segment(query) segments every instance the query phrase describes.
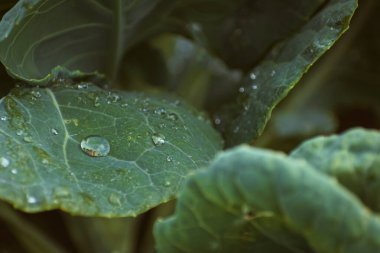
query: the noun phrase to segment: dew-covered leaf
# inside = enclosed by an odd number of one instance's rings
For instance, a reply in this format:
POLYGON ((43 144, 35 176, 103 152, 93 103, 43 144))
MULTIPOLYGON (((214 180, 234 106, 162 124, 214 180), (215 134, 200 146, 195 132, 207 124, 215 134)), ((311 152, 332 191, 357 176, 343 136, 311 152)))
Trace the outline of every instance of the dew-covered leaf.
POLYGON ((371 130, 366 130, 358 128, 349 131, 339 136, 335 135, 330 137, 318 137, 306 142, 292 152, 291 156, 298 159, 302 159, 308 162, 312 167, 321 172, 336 178, 340 183, 353 192, 369 207, 376 212, 380 212, 380 132, 371 130))
POLYGON ((222 146, 221 139, 208 121, 178 100, 142 94, 106 91, 86 83, 79 83, 77 87, 17 88, 0 100, 0 198, 12 203, 15 207, 32 212, 58 208, 74 214, 101 216, 134 216, 174 197, 181 186, 185 176, 194 170, 207 165, 209 161, 222 146))
POLYGON ((188 178, 178 200, 175 215, 166 220, 157 222, 155 228, 158 252, 170 253, 175 252, 256 252, 277 253, 281 252, 320 253, 334 253, 338 252, 353 253, 374 253, 380 251, 380 219, 361 204, 357 198, 334 180, 323 174, 316 171, 303 161, 291 158, 279 153, 246 147, 239 147, 218 156, 207 170, 201 171, 188 178))
POLYGON ((362 126, 368 128, 380 129, 380 66, 377 62, 380 55, 380 35, 375 28, 379 23, 379 18, 377 14, 380 10, 380 1, 362 1, 350 25, 350 29, 324 57, 315 64, 281 105, 281 107, 275 110, 271 120, 262 136, 257 140, 259 144, 261 139, 271 139, 271 148, 283 148, 283 144, 287 145, 287 150, 291 150, 303 140, 319 135, 343 131, 353 127, 362 126))
POLYGON ((86 73, 94 73, 99 72, 106 75, 111 79, 115 78, 118 70, 120 61, 126 50, 145 38, 160 30, 165 21, 157 22, 170 9, 170 5, 159 6, 161 0, 139 0, 135 1, 121 0, 114 1, 94 0, 87 0, 83 1, 73 0, 20 0, 3 18, 0 24, 0 59, 14 77, 36 84, 43 84, 52 79, 50 73, 53 68, 60 66, 72 71, 79 71, 86 73))
POLYGON ((287 94, 301 78, 302 76, 319 57, 330 48, 339 37, 347 30, 350 20, 357 5, 356 0, 332 0, 325 4, 306 24, 302 26, 287 39, 278 43, 268 52, 266 57, 247 75, 240 88, 236 91, 237 95, 237 100, 222 109, 217 115, 221 121, 220 129, 225 133, 227 145, 234 145, 245 142, 250 142, 261 134, 270 116, 273 109, 287 94))

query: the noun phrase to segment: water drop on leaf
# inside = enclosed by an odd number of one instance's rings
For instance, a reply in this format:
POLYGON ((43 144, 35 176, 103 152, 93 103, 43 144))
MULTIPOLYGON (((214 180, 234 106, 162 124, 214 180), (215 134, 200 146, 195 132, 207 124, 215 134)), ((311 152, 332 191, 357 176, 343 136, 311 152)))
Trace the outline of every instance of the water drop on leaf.
POLYGON ((32 196, 27 196, 27 200, 28 204, 36 204, 38 201, 36 197, 32 196))
POLYGON ((178 120, 178 115, 174 113, 169 113, 167 116, 168 119, 173 121, 178 120))
POLYGON ((152 138, 152 140, 154 144, 154 145, 159 146, 163 145, 164 143, 165 145, 165 136, 162 136, 164 135, 158 133, 154 133, 151 138, 152 138))
POLYGON ((68 188, 60 186, 55 188, 54 187, 53 194, 54 196, 58 198, 63 198, 68 197, 70 196, 70 192, 68 188))
POLYGON ((7 158, 3 157, 1 157, 0 160, 0 165, 5 168, 9 166, 10 162, 7 158))
POLYGON ((52 134, 57 135, 58 135, 58 131, 56 129, 52 128, 51 131, 52 134))
POLYGON ((33 141, 32 137, 28 136, 25 136, 24 139, 25 142, 30 143, 33 141))
POLYGON ((78 84, 77 87, 79 89, 84 89, 88 88, 88 84, 84 83, 80 83, 82 84, 78 84))
POLYGON ((116 205, 120 206, 121 204, 121 200, 119 196, 120 195, 118 195, 114 193, 113 193, 108 197, 108 201, 111 203, 109 204, 116 205))
POLYGON ((158 115, 165 115, 166 114, 166 110, 163 108, 159 108, 155 109, 154 113, 158 115))
POLYGON ((103 137, 99 136, 88 136, 81 141, 80 146, 82 150, 83 151, 88 155, 92 157, 103 157, 108 155, 110 151, 110 145, 108 141, 108 140, 103 137))
POLYGON ((219 117, 215 117, 214 119, 214 123, 217 125, 219 125, 223 122, 222 121, 219 117))

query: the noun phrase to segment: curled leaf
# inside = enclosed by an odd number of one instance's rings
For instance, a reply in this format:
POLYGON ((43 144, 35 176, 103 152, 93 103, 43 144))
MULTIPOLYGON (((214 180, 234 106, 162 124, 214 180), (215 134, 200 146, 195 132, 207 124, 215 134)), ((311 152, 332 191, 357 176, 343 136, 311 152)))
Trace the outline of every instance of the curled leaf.
POLYGON ((318 137, 311 140, 307 141, 293 151, 291 157, 304 160, 317 170, 330 176, 335 178, 348 189, 353 192, 370 208, 378 212, 380 211, 380 134, 378 131, 362 129, 358 128, 347 132, 341 135, 337 135, 329 137, 318 137))
POLYGON ((156 223, 155 230, 158 251, 167 253, 178 252, 264 252, 268 253, 289 252, 303 252, 332 253, 340 252, 351 253, 374 253, 380 251, 380 241, 378 235, 380 231, 380 219, 361 204, 357 198, 334 180, 325 175, 314 170, 306 162, 290 158, 282 154, 243 146, 224 153, 218 156, 207 170, 197 173, 189 178, 178 200, 175 214, 167 220, 156 223))

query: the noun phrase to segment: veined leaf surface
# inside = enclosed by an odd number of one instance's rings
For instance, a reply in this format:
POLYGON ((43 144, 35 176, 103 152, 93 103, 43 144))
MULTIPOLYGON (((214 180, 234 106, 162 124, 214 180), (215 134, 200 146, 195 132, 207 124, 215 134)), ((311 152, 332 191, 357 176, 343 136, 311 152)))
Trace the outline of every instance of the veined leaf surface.
POLYGON ((334 253, 338 252, 353 253, 374 253, 380 251, 380 218, 369 211, 354 195, 327 176, 314 170, 305 162, 290 158, 282 154, 243 146, 224 153, 218 156, 207 170, 197 173, 189 178, 178 200, 175 215, 166 220, 156 223, 155 230, 158 251, 167 253, 178 252, 264 252, 268 253, 291 252, 309 253, 314 251, 318 253, 334 253))
POLYGON ((292 152, 291 157, 304 160, 309 163, 312 167, 321 172, 336 178, 343 185, 358 196, 365 204, 376 212, 380 212, 380 133, 377 131, 366 130, 358 128, 347 132, 339 136, 322 137, 318 137, 305 142, 292 152))
POLYGON ((207 121, 197 114, 189 107, 177 100, 132 93, 106 91, 89 84, 81 83, 77 88, 69 87, 34 88, 17 88, 0 100, 0 198, 25 211, 34 212, 58 208, 74 214, 100 216, 134 216, 174 197, 181 186, 184 178, 190 172, 206 165, 223 144, 220 137, 207 121))
POLYGON ((156 22, 160 15, 165 15, 165 11, 171 8, 158 8, 159 0, 139 0, 135 1, 123 0, 112 1, 96 0, 21 0, 4 16, 0 26, 0 59, 14 77, 36 84, 43 84, 51 79, 50 73, 55 67, 60 66, 72 71, 80 71, 86 73, 99 72, 106 75, 112 80, 117 73, 121 59, 126 50, 138 42, 160 29, 164 22, 156 22), (155 15, 151 15, 152 10, 157 9, 155 15))
POLYGON ((325 6, 318 12, 303 26, 289 38, 276 44, 268 53, 266 57, 247 75, 241 86, 235 93, 239 93, 236 100, 229 105, 220 110, 219 114, 221 123, 220 127, 223 132, 229 146, 251 141, 261 135, 269 119, 274 108, 287 94, 296 84, 315 61, 335 43, 335 42, 348 28, 350 20, 357 6, 357 0, 333 0, 327 2, 325 6))

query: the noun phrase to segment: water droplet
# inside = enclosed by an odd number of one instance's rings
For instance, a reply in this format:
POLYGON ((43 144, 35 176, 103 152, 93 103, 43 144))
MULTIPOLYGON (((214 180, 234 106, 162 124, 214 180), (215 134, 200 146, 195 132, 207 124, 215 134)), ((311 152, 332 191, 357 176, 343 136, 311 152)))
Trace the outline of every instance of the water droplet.
POLYGON ((164 143, 165 145, 165 136, 162 136, 164 135, 158 133, 154 133, 151 137, 154 144, 154 145, 159 146, 163 145, 164 143))
POLYGON ((7 120, 7 116, 1 116, 0 119, 2 121, 6 121, 7 120))
POLYGON ((7 158, 3 157, 1 157, 0 160, 0 165, 5 168, 9 166, 10 162, 7 158))
POLYGON ((179 117, 178 116, 176 113, 169 113, 167 116, 167 118, 170 120, 174 120, 172 121, 178 120, 179 117))
POLYGON ((54 188, 53 193, 54 196, 58 198, 63 198, 68 197, 70 196, 70 192, 68 188, 61 186, 54 188))
POLYGON ((163 108, 159 108, 155 109, 154 113, 160 115, 165 115, 166 114, 166 110, 163 108))
POLYGON ((253 90, 257 90, 258 88, 258 86, 257 85, 253 85, 251 86, 253 90))
POLYGON ((54 135, 58 135, 58 131, 56 129, 52 128, 51 131, 52 134, 54 135))
POLYGON ((116 94, 112 94, 113 102, 115 103, 119 101, 120 100, 120 96, 116 94))
POLYGON ((32 196, 27 196, 27 200, 28 204, 36 204, 38 201, 36 197, 32 196))
POLYGON ((94 157, 103 157, 108 155, 110 151, 110 145, 108 141, 108 140, 103 137, 99 136, 88 136, 81 141, 80 146, 83 151, 88 155, 94 157))
POLYGON ((48 160, 44 158, 42 161, 43 164, 48 164, 50 162, 48 160))
POLYGON ((78 84, 77 87, 79 89, 84 89, 88 88, 88 84, 84 83, 80 83, 82 84, 78 84))
POLYGON ((30 136, 26 136, 23 138, 25 142, 30 143, 33 141, 32 137, 30 136))
POLYGON ((174 159, 170 156, 167 156, 166 160, 169 162, 170 162, 174 159))
POLYGON ((95 108, 96 107, 100 106, 99 97, 95 97, 94 104, 95 108))
POLYGON ((16 175, 18 173, 17 169, 12 169, 11 172, 12 174, 16 175))
POLYGON ((217 117, 214 119, 214 123, 217 125, 220 125, 222 121, 221 120, 219 117, 217 117))
POLYGON ((256 80, 257 77, 255 73, 251 73, 250 76, 250 77, 252 80, 256 80))
POLYGON ((241 93, 244 93, 245 92, 245 88, 243 87, 241 87, 237 90, 241 93))
POLYGON ((17 136, 20 136, 24 134, 23 130, 17 130, 16 133, 17 136))
POLYGON ((40 92, 38 91, 32 91, 31 93, 33 97, 38 98, 40 98, 42 96, 40 92))
POLYGON ((121 200, 120 196, 115 193, 113 193, 108 197, 108 201, 113 205, 117 205, 120 206, 121 204, 121 200))
POLYGON ((271 74, 269 75, 273 77, 274 75, 275 77, 276 71, 274 70, 272 70, 271 74))
POLYGON ((171 182, 169 181, 165 181, 164 186, 168 187, 171 186, 171 182))

